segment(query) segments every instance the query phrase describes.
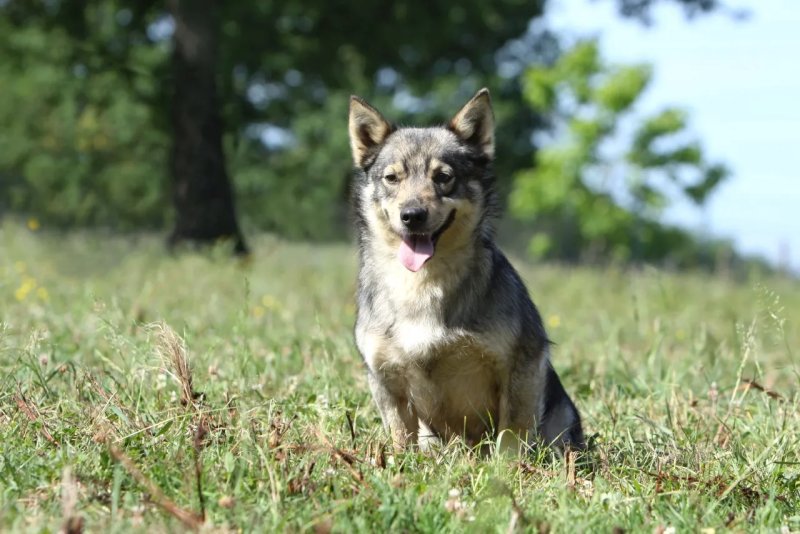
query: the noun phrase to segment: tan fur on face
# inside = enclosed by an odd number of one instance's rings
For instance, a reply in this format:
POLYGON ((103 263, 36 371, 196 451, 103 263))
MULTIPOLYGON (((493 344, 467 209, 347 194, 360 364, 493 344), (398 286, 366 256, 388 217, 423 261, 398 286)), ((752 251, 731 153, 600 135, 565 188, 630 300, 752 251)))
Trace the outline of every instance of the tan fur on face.
MULTIPOLYGON (((425 204, 430 212, 430 217, 437 222, 437 226, 442 226, 451 211, 456 210, 454 222, 439 237, 434 258, 426 268, 418 273, 411 273, 397 261, 396 257, 401 241, 402 228, 399 214, 403 199, 407 199, 408 195, 398 195, 398 200, 392 201, 383 200, 366 212, 366 221, 376 238, 371 244, 375 252, 387 262, 388 275, 394 279, 407 280, 413 283, 432 277, 448 277, 452 280, 458 280, 458 274, 472 258, 471 247, 475 230, 479 223, 480 213, 478 207, 465 198, 444 198, 438 201, 425 204)), ((365 189, 363 202, 373 203, 371 197, 374 184, 365 189)), ((407 289, 404 284, 399 284, 398 290, 404 293, 407 289)))
POLYGON ((449 176, 451 180, 440 185, 442 191, 445 195, 451 192, 455 183, 455 173, 451 166, 433 157, 429 166, 428 178, 432 183, 436 179, 437 175, 442 174, 449 176))
POLYGON ((406 169, 401 161, 397 161, 386 166, 383 173, 385 180, 388 175, 394 175, 399 181, 403 181, 407 179, 406 169))
MULTIPOLYGON (((453 209, 456 209, 456 219, 459 225, 463 225, 465 215, 473 216, 474 206, 462 199, 456 199, 445 197, 439 197, 434 179, 441 172, 448 173, 453 177, 453 168, 433 157, 425 167, 423 174, 413 174, 408 171, 408 167, 402 161, 388 164, 383 172, 385 182, 387 176, 392 176, 395 182, 387 182, 385 187, 391 191, 392 196, 382 199, 380 203, 380 210, 386 214, 387 222, 396 234, 402 234, 404 230, 400 217, 401 211, 410 203, 416 203, 427 209, 430 222, 431 231, 440 228, 446 221, 453 209)), ((455 178, 452 178, 443 190, 445 196, 453 187, 455 178)), ((398 239, 390 238, 389 242, 396 243, 398 239)))

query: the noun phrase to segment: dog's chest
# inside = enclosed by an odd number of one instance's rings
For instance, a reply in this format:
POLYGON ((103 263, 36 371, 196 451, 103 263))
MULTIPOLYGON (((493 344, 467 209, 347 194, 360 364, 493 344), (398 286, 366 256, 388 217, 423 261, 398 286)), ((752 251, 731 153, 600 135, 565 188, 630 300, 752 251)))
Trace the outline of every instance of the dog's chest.
POLYGON ((441 436, 448 437, 452 434, 463 434, 471 442, 477 442, 491 425, 490 421, 497 422, 499 398, 503 371, 502 359, 488 349, 473 335, 444 328, 440 325, 422 325, 410 323, 403 328, 395 331, 398 349, 396 358, 385 366, 386 373, 393 376, 390 380, 404 389, 406 397, 422 421, 441 436), (402 341, 404 336, 413 334, 421 336, 402 341))
POLYGON ((463 321, 453 322, 453 316, 458 307, 458 297, 453 295, 452 277, 433 277, 418 273, 408 273, 404 269, 383 279, 381 285, 382 303, 368 310, 366 314, 382 318, 382 323, 387 326, 379 337, 380 349, 363 351, 367 363, 382 367, 392 367, 401 372, 407 368, 430 368, 443 361, 468 359, 469 355, 485 360, 500 347, 493 346, 493 336, 471 330, 463 326, 463 321), (373 356, 380 361, 370 362, 373 356))
POLYGON ((510 347, 504 331, 479 332, 464 326, 452 325, 458 299, 452 299, 452 288, 430 283, 418 277, 413 280, 400 276, 383 280, 381 299, 376 299, 371 307, 360 311, 363 315, 356 328, 356 340, 368 366, 395 395, 408 401, 423 422, 440 435, 462 434, 475 442, 497 421, 500 392, 507 379, 510 347))

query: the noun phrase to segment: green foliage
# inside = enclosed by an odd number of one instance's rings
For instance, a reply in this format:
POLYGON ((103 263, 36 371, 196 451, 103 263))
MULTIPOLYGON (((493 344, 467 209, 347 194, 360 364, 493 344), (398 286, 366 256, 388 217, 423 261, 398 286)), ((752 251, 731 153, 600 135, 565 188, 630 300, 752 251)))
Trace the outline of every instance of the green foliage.
MULTIPOLYGON (((635 18, 647 24, 652 23, 651 11, 654 5, 659 4, 658 0, 619 0, 618 5, 619 12, 623 16, 635 18)), ((721 7, 724 3, 717 0, 674 0, 674 3, 682 7, 687 17, 692 18, 702 14, 708 13, 716 9, 721 7)), ((732 13, 736 16, 741 18, 747 15, 747 11, 741 11, 732 13)))
POLYGON ((168 214, 164 202, 167 136, 153 126, 153 110, 143 99, 156 91, 156 83, 147 72, 164 60, 166 49, 140 49, 131 55, 130 64, 133 70, 128 81, 112 71, 90 71, 86 65, 74 62, 74 57, 80 54, 80 46, 62 30, 35 23, 19 28, 0 16, 0 86, 0 179, 0 203, 13 210, 32 213, 48 223, 59 225, 103 225, 132 228, 162 226, 168 214))
POLYGON ((290 238, 336 239, 342 237, 342 230, 348 222, 346 207, 350 170, 350 151, 345 139, 338 137, 343 142, 331 143, 331 124, 337 124, 346 116, 349 99, 347 94, 335 93, 318 112, 299 117, 294 121, 293 132, 298 140, 297 146, 285 151, 258 156, 246 150, 232 159, 232 167, 240 197, 239 204, 246 225, 275 232, 290 238))
POLYGON ((532 239, 529 249, 533 255, 576 258, 578 254, 594 259, 663 261, 668 259, 682 265, 696 261, 699 244, 687 234, 659 224, 658 217, 674 198, 676 193, 701 205, 729 173, 722 164, 707 162, 700 143, 686 140, 688 127, 685 113, 677 109, 666 109, 654 116, 637 118, 634 107, 651 79, 651 70, 647 65, 611 66, 602 62, 596 41, 582 41, 566 52, 553 65, 532 67, 524 75, 524 96, 532 108, 550 117, 554 140, 546 143, 536 152, 533 168, 517 172, 509 205, 515 217, 533 222, 539 229, 532 239), (631 121, 635 121, 632 137, 620 155, 614 151, 625 142, 617 132, 631 121))
MULTIPOLYGON (((343 3, 332 9, 328 2, 312 1, 275 3, 236 1, 219 3, 218 82, 230 169, 242 214, 247 224, 293 237, 330 238, 343 235, 346 189, 351 166, 346 137, 346 105, 351 92, 388 105, 398 91, 433 99, 447 95, 443 112, 453 112, 471 92, 486 83, 499 88, 494 54, 509 40, 523 35, 530 20, 542 15, 543 2, 469 0, 456 6, 446 1, 403 0, 392 4, 389 14, 383 4, 343 3), (252 133, 264 124, 290 132, 293 142, 287 146, 265 148, 252 133), (379 71, 389 73, 392 82, 376 88, 379 71), (392 20, 391 30, 375 21, 392 20)), ((10 148, 0 156, 0 202, 15 211, 29 212, 57 224, 105 224, 119 227, 162 226, 170 214, 167 181, 171 84, 169 57, 170 28, 166 1, 107 0, 85 3, 12 0, 0 3, 0 88, 15 95, 0 102, 0 146, 10 148), (77 132, 83 119, 91 130, 77 132), (101 147, 91 141, 102 134, 101 147)), ((517 118, 505 139, 527 138, 536 123, 531 114, 505 115, 517 118)), ((401 119, 410 112, 401 106, 392 113, 401 119)))
MULTIPOLYGON (((531 135, 543 126, 540 111, 550 110, 556 98, 555 83, 529 84, 526 91, 532 104, 539 86, 544 93, 532 110, 523 106, 520 73, 528 64, 551 63, 559 54, 558 37, 548 32, 528 32, 529 23, 543 15, 544 1, 461 2, 405 0, 386 5, 298 0, 289 2, 226 1, 219 4, 218 82, 228 161, 242 218, 247 226, 272 230, 287 236, 326 239, 342 236, 350 165, 345 128, 347 95, 355 92, 378 104, 399 122, 420 124, 443 121, 481 86, 489 86, 495 96, 500 159, 496 170, 504 196, 510 188, 511 173, 530 162, 531 135), (252 133, 265 124, 285 129, 294 141, 287 146, 265 148, 252 133)), ((58 226, 99 224, 121 228, 161 227, 171 218, 167 167, 171 133, 169 40, 171 35, 166 1, 103 0, 94 2, 8 0, 0 3, 0 207, 29 213, 58 226)), ((598 61, 596 49, 585 45, 581 54, 574 52, 562 64, 575 88, 587 98, 588 85, 581 88, 582 72, 598 61)), ((652 2, 615 1, 631 16, 643 16, 652 2)), ((599 124, 589 122, 580 126, 587 143, 603 133, 599 124)), ((608 106, 625 106, 624 93, 613 87, 607 90, 608 106)), ((672 0, 688 7, 707 9, 707 0, 672 0)), ((701 187, 692 191, 700 198, 704 193, 701 187)))
POLYGON ((72 513, 84 518, 86 532, 171 532, 187 530, 156 504, 158 498, 112 458, 103 437, 125 453, 144 476, 184 510, 199 511, 192 440, 201 414, 208 425, 199 460, 209 530, 287 532, 331 529, 336 532, 506 532, 514 520, 520 531, 583 532, 651 532, 674 528, 676 532, 800 530, 800 388, 798 378, 800 287, 795 279, 762 278, 738 284, 723 276, 669 273, 652 269, 618 270, 519 264, 554 341, 553 362, 582 414, 593 452, 577 461, 574 486, 568 482, 565 465, 541 449, 520 457, 480 457, 456 442, 431 455, 410 451, 392 455, 353 343, 355 259, 351 246, 289 243, 265 236, 252 236, 253 262, 242 266, 222 255, 165 254, 159 236, 137 236, 137 242, 77 232, 51 235, 6 222, 0 229, 0 462, 0 532, 58 532, 64 523, 70 486, 64 468, 71 470, 76 499, 72 513), (185 339, 198 409, 181 402, 181 389, 172 366, 158 355, 159 331, 147 325, 163 320, 185 339), (32 417, 19 406, 24 398, 32 417))

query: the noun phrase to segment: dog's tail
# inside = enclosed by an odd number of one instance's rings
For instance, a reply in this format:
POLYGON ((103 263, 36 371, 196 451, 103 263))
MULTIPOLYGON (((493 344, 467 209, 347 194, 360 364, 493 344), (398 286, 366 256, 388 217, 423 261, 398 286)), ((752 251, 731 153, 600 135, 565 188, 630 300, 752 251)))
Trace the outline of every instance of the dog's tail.
POLYGON ((544 399, 544 409, 543 416, 539 431, 544 441, 562 450, 568 447, 573 450, 583 450, 586 446, 579 412, 562 385, 560 380, 552 365, 548 362, 544 399))

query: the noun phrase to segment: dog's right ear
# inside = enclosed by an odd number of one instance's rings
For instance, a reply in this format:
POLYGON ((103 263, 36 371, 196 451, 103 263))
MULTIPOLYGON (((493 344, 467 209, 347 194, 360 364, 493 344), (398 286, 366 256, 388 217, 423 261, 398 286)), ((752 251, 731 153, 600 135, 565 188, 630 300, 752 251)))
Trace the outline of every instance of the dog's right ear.
POLYGON ((357 96, 351 96, 349 112, 349 135, 352 154, 355 165, 362 168, 375 156, 376 147, 380 146, 394 129, 390 123, 374 108, 357 96))

